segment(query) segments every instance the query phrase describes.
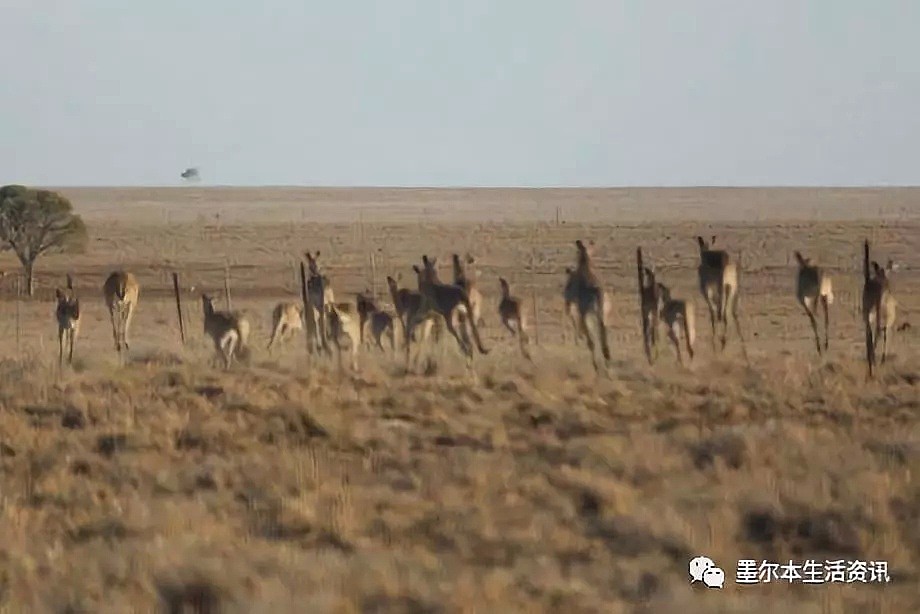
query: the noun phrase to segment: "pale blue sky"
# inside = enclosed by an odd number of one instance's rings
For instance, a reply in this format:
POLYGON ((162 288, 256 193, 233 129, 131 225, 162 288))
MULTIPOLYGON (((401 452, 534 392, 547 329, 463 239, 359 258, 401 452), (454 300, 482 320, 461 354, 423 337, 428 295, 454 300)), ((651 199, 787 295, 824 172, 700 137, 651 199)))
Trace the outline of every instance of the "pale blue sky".
POLYGON ((920 183, 920 2, 905 0, 431 0, 249 1, 1 0, 0 72, 3 76, 0 181, 47 185, 171 185, 187 165, 200 166, 203 184, 619 186, 626 185, 879 185, 920 183))

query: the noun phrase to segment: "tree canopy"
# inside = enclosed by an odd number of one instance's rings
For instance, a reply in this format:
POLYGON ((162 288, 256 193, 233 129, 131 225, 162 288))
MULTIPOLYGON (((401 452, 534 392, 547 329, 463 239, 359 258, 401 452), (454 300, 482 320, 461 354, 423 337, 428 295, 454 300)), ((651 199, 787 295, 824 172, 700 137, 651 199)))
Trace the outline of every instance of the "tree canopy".
POLYGON ((24 268, 27 276, 29 294, 32 293, 32 268, 37 258, 46 252, 57 251, 81 251, 85 248, 87 240, 86 228, 80 216, 73 213, 73 207, 68 199, 54 191, 34 189, 19 185, 0 186, 0 243, 3 249, 13 249, 24 268))

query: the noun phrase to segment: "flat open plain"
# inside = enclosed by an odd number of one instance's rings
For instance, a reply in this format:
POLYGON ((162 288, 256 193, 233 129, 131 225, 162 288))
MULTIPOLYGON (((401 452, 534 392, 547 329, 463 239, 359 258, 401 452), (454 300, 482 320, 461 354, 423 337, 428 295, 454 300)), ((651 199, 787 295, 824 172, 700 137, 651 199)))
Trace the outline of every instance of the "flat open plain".
POLYGON ((920 189, 552 189, 62 188, 90 228, 90 244, 84 255, 50 255, 38 261, 36 297, 15 298, 17 263, 8 251, 0 256, 0 369, 0 612, 179 612, 195 603, 211 612, 753 612, 920 611, 920 189), (328 359, 308 363, 301 336, 269 355, 265 348, 274 303, 299 298, 297 263, 306 249, 318 250, 339 301, 368 286, 386 303, 386 274, 415 287, 411 266, 424 254, 438 257, 447 276, 451 252, 473 253, 486 302, 484 335, 491 354, 476 357, 472 376, 446 337, 425 372, 405 376, 399 358, 364 350, 359 374, 340 373, 328 359), (577 237, 596 241, 598 272, 614 296, 610 377, 595 375, 584 347, 561 343, 561 290, 577 237), (648 367, 641 348, 634 249, 640 245, 664 282, 697 305, 697 358, 690 369, 678 368, 672 349, 662 342, 656 364, 648 367), (751 364, 745 364, 733 333, 723 354, 714 354, 707 315, 696 285, 698 233, 741 258, 740 313, 751 364), (860 310, 862 239, 870 238, 875 259, 899 263, 893 282, 901 330, 890 342, 891 357, 875 381, 866 381, 860 310), (888 561, 889 584, 737 586, 735 562, 747 558, 780 562, 835 559, 888 561), (232 306, 253 314, 252 358, 226 374, 210 363, 212 346, 203 339, 200 292, 223 298, 224 270, 230 266, 232 306), (797 248, 833 274, 830 354, 817 357, 808 320, 794 299, 797 248), (119 366, 101 290, 104 277, 117 266, 133 271, 142 285, 126 365, 119 366), (500 275, 537 311, 535 364, 522 361, 495 314, 500 275), (58 371, 53 289, 71 272, 85 312, 73 367, 58 371), (686 562, 697 553, 709 556, 727 572, 723 591, 689 586, 686 562), (181 345, 170 276, 180 273, 189 339, 181 345))

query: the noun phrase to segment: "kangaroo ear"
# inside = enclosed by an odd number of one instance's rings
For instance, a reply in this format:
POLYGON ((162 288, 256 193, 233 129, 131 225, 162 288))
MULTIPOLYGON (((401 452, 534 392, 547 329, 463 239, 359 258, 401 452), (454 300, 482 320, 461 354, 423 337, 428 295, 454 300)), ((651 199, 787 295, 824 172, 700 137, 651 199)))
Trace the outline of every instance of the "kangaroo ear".
POLYGON ((699 246, 701 250, 706 250, 707 246, 705 241, 701 236, 697 236, 696 238, 699 246))
POLYGON ((466 255, 466 259, 468 264, 473 264, 475 261, 475 259, 471 254, 467 253, 466 255))
POLYGON ((715 244, 716 240, 716 235, 712 235, 710 244, 713 245, 715 244))
POLYGON ((315 258, 319 258, 321 253, 320 250, 317 250, 315 253, 315 258))
POLYGON ((412 265, 413 270, 417 273, 419 273, 421 272, 418 266, 416 265, 412 265))
POLYGON ((62 290, 59 288, 55 288, 55 294, 56 298, 60 301, 63 300, 64 296, 62 290))

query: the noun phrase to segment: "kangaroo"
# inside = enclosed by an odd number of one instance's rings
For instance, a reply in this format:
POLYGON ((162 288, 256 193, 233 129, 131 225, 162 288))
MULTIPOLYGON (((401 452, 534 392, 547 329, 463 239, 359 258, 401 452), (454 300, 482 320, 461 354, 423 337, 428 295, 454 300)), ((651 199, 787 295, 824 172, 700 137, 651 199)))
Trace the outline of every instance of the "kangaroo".
POLYGON ((410 330, 408 326, 410 321, 416 319, 417 312, 421 309, 423 301, 421 293, 407 288, 399 288, 397 280, 388 275, 387 282, 398 319, 401 325, 404 338, 410 338, 417 341, 416 330, 420 331, 420 340, 424 341, 430 338, 434 322, 431 318, 424 319, 417 327, 410 330))
POLYGON ((134 275, 129 272, 121 270, 111 273, 104 283, 103 290, 105 302, 109 312, 112 325, 116 351, 120 353, 129 349, 128 334, 133 315, 137 305, 139 293, 139 285, 134 275))
POLYGON ((395 333, 395 318, 391 314, 382 310, 378 310, 370 314, 369 322, 370 322, 371 335, 380 351, 385 351, 382 341, 385 335, 389 342, 391 350, 395 352, 396 348, 395 333))
POLYGON ((597 323, 597 332, 605 365, 609 365, 610 355, 605 319, 607 297, 592 266, 593 242, 586 246, 580 239, 575 242, 577 253, 577 260, 576 267, 572 270, 567 288, 570 294, 565 297, 567 302, 571 299, 577 310, 577 319, 578 329, 585 338, 590 352, 595 371, 600 370, 595 354, 595 342, 592 338, 587 325, 587 318, 589 314, 593 315, 597 323))
POLYGON ((695 315, 692 303, 672 298, 670 289, 663 284, 657 282, 657 294, 660 299, 660 317, 664 322, 667 328, 669 338, 673 343, 679 363, 684 365, 680 347, 680 338, 682 333, 689 359, 692 363, 694 356, 694 348, 696 334, 695 329, 695 315))
POLYGON ((481 315, 483 300, 483 295, 478 289, 476 281, 474 277, 468 275, 467 266, 475 264, 475 260, 468 252, 465 256, 466 265, 457 254, 453 254, 452 259, 454 279, 454 284, 460 286, 466 291, 473 309, 472 316, 479 327, 484 327, 484 322, 481 315))
POLYGON ((223 358, 225 369, 229 370, 236 355, 243 355, 246 351, 250 325, 247 317, 238 311, 218 311, 214 309, 212 297, 206 294, 201 294, 204 320, 204 333, 212 339, 218 356, 223 358))
MULTIPOLYGON (((702 237, 697 236, 700 253, 700 263, 698 270, 700 290, 709 310, 712 332, 712 347, 716 350, 716 321, 722 325, 721 347, 723 351, 727 343, 728 313, 731 312, 744 356, 747 360, 745 344, 740 325, 737 312, 738 288, 738 272, 736 264, 732 262, 727 252, 722 250, 713 250, 702 237)), ((716 237, 712 236, 711 243, 715 242, 716 237)))
POLYGON ((799 266, 796 281, 796 298, 803 308, 810 321, 813 331, 818 354, 822 355, 822 347, 816 317, 817 309, 819 302, 823 308, 824 320, 824 338, 823 350, 827 351, 829 343, 829 305, 833 303, 834 297, 831 277, 824 270, 813 264, 809 258, 805 258, 798 250, 794 254, 799 266))
MULTIPOLYGON (((422 321, 437 315, 443 318, 445 326, 450 334, 454 337, 469 362, 474 356, 464 321, 469 324, 479 352, 484 355, 490 352, 482 344, 475 320, 472 316, 472 306, 464 289, 456 285, 440 283, 436 268, 437 258, 430 259, 424 254, 422 258, 424 269, 420 269, 417 265, 412 266, 418 277, 419 291, 423 298, 422 305, 409 323, 408 329, 411 330, 422 321), (461 324, 462 337, 457 331, 457 324, 461 324), (460 318, 461 310, 465 310, 466 318, 460 318)), ((406 359, 408 367, 410 353, 408 335, 406 341, 406 359)))
POLYGON ((63 366, 65 344, 68 348, 68 364, 72 364, 75 341, 79 331, 81 314, 80 309, 80 303, 74 292, 70 275, 67 275, 67 292, 56 287, 55 294, 57 303, 55 314, 58 326, 59 348, 59 366, 63 366))
POLYGON ((325 351, 330 351, 327 343, 326 316, 325 305, 334 302, 334 294, 328 277, 322 274, 318 265, 319 249, 312 254, 308 251, 304 253, 308 262, 309 274, 307 281, 307 287, 308 299, 314 310, 314 320, 316 324, 318 339, 314 339, 314 343, 325 351))
POLYGON ((893 295, 888 273, 894 270, 893 261, 889 260, 885 268, 881 267, 876 261, 871 261, 870 269, 869 244, 867 239, 864 244, 864 284, 862 296, 862 313, 865 328, 869 377, 873 376, 876 359, 876 350, 880 339, 882 344, 882 363, 886 362, 888 336, 895 323, 897 303, 893 295))
MULTIPOLYGON (((578 292, 578 280, 575 274, 575 267, 565 267, 566 283, 563 290, 564 305, 563 310, 562 332, 563 342, 567 336, 565 331, 567 322, 571 324, 573 335, 573 341, 576 346, 579 345, 579 339, 582 335, 579 325, 578 292)), ((603 293, 604 299, 603 314, 605 322, 609 320, 611 312, 611 307, 612 303, 608 292, 604 289, 603 293)))
POLYGON ((360 343, 364 346, 364 334, 366 325, 373 313, 379 311, 376 302, 372 296, 370 289, 366 288, 363 292, 356 294, 356 304, 359 321, 360 343))
POLYGON ((658 330, 659 318, 662 307, 662 299, 660 287, 656 280, 656 276, 653 269, 646 267, 640 267, 639 271, 640 279, 640 304, 643 329, 643 339, 645 352, 649 364, 653 364, 654 360, 652 349, 657 357, 658 330))
POLYGON ((383 351, 382 339, 385 334, 390 341, 391 349, 395 351, 395 341, 394 318, 379 307, 374 299, 370 297, 371 290, 365 288, 365 292, 356 294, 356 305, 359 318, 359 325, 362 347, 365 343, 364 339, 366 326, 370 323, 371 336, 379 348, 383 351))
POLYGON ((272 333, 267 348, 270 352, 275 343, 285 341, 292 332, 299 330, 303 330, 303 305, 291 302, 280 302, 274 308, 272 314, 272 333))
POLYGON ((532 360, 527 348, 529 340, 527 331, 528 327, 527 325, 526 314, 523 308, 523 301, 519 298, 511 295, 508 282, 503 278, 499 278, 502 297, 498 307, 498 312, 503 325, 508 329, 512 336, 518 337, 521 354, 529 360, 532 360))
POLYGON ((342 368, 342 352, 346 350, 350 351, 351 359, 351 366, 353 371, 358 371, 358 353, 360 345, 360 338, 359 323, 355 307, 349 303, 332 303, 326 305, 327 314, 329 318, 329 334, 337 353, 339 368, 342 368))

